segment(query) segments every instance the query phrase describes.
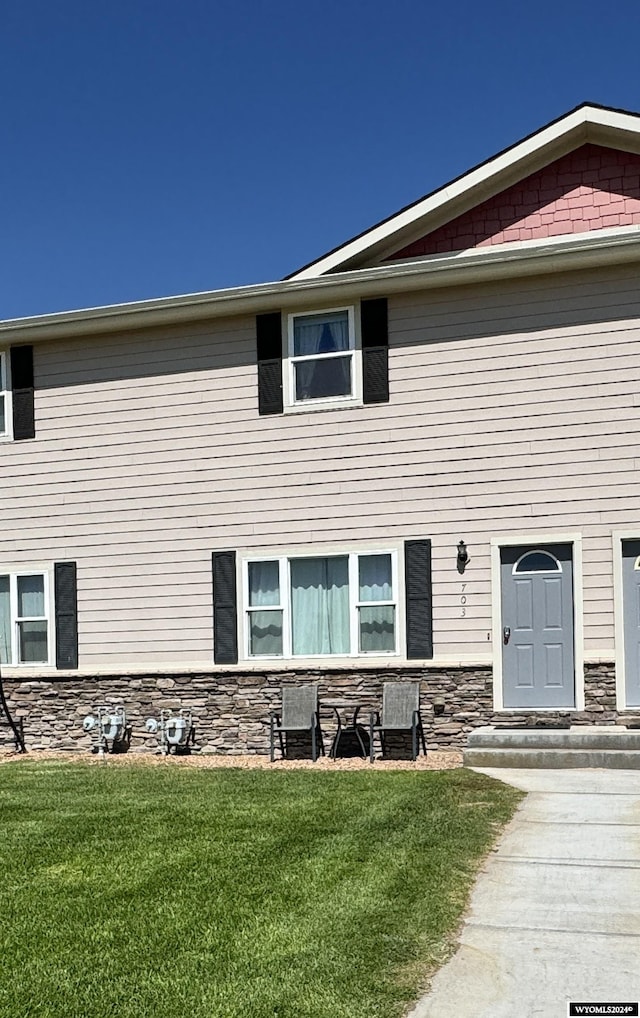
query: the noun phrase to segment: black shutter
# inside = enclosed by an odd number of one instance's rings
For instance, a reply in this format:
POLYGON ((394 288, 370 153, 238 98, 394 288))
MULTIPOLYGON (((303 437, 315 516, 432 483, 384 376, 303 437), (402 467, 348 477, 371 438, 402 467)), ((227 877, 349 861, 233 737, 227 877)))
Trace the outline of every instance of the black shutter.
POLYGON ((433 657, 432 579, 431 552, 431 541, 426 539, 405 542, 405 580, 407 659, 429 659, 433 657))
POLYGON ((33 348, 30 344, 24 346, 11 346, 10 351, 13 416, 13 436, 15 440, 35 438, 34 395, 33 348))
POLYGON ((363 373, 363 400, 364 404, 385 402, 389 402, 388 355, 388 318, 386 297, 361 301, 361 330, 363 373))
POLYGON ((212 553, 214 633, 214 662, 220 664, 238 664, 237 627, 236 568, 236 553, 232 551, 212 553))
POLYGON ((282 325, 280 312, 276 312, 256 316, 257 343, 259 415, 283 413, 282 368, 282 325))
POLYGON ((78 667, 77 589, 76 568, 76 562, 60 562, 54 564, 54 588, 55 610, 56 644, 56 667, 60 669, 74 669, 78 667))

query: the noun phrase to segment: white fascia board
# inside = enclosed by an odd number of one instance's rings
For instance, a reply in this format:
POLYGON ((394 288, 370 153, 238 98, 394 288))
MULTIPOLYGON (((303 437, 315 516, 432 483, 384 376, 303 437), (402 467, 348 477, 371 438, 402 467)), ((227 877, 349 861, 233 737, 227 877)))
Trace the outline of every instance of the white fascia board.
POLYGON ((640 138, 640 118, 636 115, 590 106, 583 106, 473 170, 351 241, 289 277, 293 280, 309 279, 335 270, 355 257, 365 255, 367 251, 441 210, 464 196, 489 185, 491 181, 497 182, 518 165, 522 166, 521 178, 527 175, 530 163, 538 162, 545 149, 552 149, 565 138, 569 150, 588 140, 598 140, 598 129, 631 134, 640 138))
POLYGON ((9 320, 0 323, 0 345, 6 346, 13 342, 39 342, 64 337, 97 335, 129 329, 139 329, 235 316, 285 308, 290 312, 301 309, 314 309, 374 296, 485 282, 492 280, 640 261, 640 228, 630 227, 612 231, 603 231, 481 248, 406 262, 302 280, 288 280, 271 283, 9 320))

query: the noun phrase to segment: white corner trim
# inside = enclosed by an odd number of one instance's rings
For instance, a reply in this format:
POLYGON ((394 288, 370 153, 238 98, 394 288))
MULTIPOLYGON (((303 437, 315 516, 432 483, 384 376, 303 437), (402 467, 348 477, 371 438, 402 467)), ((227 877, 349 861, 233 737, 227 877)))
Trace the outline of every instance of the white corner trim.
MULTIPOLYGON (((493 672, 493 690, 494 710, 498 712, 509 710, 513 713, 513 709, 504 707, 503 694, 501 574, 500 551, 503 547, 529 545, 572 544, 573 551, 574 653, 575 685, 575 707, 568 710, 584 711, 585 707, 584 668, 584 607, 582 534, 578 532, 556 534, 552 532, 496 536, 491 538, 491 600, 492 622, 493 672)), ((522 709, 518 709, 517 713, 523 713, 522 709)))

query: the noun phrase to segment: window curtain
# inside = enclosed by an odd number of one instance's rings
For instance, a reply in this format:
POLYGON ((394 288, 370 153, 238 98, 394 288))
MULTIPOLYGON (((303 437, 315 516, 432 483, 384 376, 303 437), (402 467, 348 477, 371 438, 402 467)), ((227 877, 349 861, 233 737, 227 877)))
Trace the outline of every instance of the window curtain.
POLYGON ((294 356, 304 356, 337 352, 349 350, 348 312, 344 312, 333 315, 313 315, 296 317, 294 321, 294 356))
MULTIPOLYGON (((282 610, 253 611, 249 612, 250 622, 250 654, 255 655, 283 655, 282 638, 282 610)), ((276 606, 280 604, 279 578, 279 563, 275 562, 258 562, 249 564, 249 603, 250 607, 276 606)))
MULTIPOLYGON (((361 606, 359 610, 360 634, 360 649, 364 654, 395 650, 395 608, 391 604, 377 606, 361 606)), ((391 557, 387 555, 360 556, 359 563, 359 601, 364 602, 388 601, 393 599, 391 565, 391 557)))
POLYGON ((9 576, 0 577, 0 664, 7 664, 11 659, 11 627, 10 604, 10 589, 9 576))
POLYGON ((292 630, 293 654, 298 655, 344 654, 350 652, 348 557, 343 557, 312 559, 295 559, 290 562, 291 578, 292 630))
POLYGON ((249 603, 251 607, 271 606, 280 604, 279 583, 279 564, 276 560, 269 562, 255 562, 249 564, 249 603))
MULTIPOLYGON (((309 356, 349 351, 349 335, 348 314, 344 312, 333 316, 304 316, 294 320, 294 356, 309 356)), ((304 362, 296 364, 296 399, 318 398, 340 395, 347 395, 351 393, 351 357, 339 356, 304 362)))
POLYGON ((45 614, 44 603, 44 580, 42 576, 20 576, 17 578, 18 596, 18 618, 31 617, 42 618, 45 614))
MULTIPOLYGON (((23 663, 39 663, 46 662, 48 657, 47 636, 47 621, 18 622, 19 636, 19 660, 23 663)), ((44 592, 44 578, 40 575, 33 576, 21 576, 17 578, 18 611, 18 618, 31 617, 41 618, 45 615, 44 592)))
POLYGON ((393 600, 392 588, 391 559, 389 554, 377 555, 359 556, 359 600, 363 602, 393 600))

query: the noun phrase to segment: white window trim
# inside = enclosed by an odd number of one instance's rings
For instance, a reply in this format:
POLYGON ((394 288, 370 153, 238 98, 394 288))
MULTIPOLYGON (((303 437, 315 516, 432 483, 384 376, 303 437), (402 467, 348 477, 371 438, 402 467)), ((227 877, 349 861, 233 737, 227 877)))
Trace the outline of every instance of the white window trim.
POLYGON ((239 644, 243 649, 244 660, 248 662, 330 662, 338 664, 342 661, 358 659, 362 661, 373 662, 400 657, 405 638, 403 608, 404 602, 400 592, 404 579, 400 574, 401 557, 398 548, 386 545, 379 547, 369 545, 363 548, 338 548, 297 551, 285 554, 280 550, 271 554, 261 553, 244 555, 240 563, 242 591, 241 639, 239 644), (332 654, 294 655, 292 651, 291 612, 291 599, 289 561, 293 560, 335 557, 347 557, 349 574, 349 612, 350 650, 349 654, 332 654), (249 607, 249 564, 275 561, 279 562, 280 606, 265 606, 266 610, 283 610, 283 655, 250 655, 250 629, 247 616, 253 611, 260 610, 259 606, 249 607), (380 606, 393 605, 395 609, 394 623, 395 649, 387 651, 363 652, 359 651, 359 606, 375 605, 380 606), (358 558, 370 555, 391 555, 392 588, 396 599, 374 602, 360 602, 359 594, 358 558))
POLYGON ((55 616, 53 600, 53 585, 51 577, 51 571, 50 567, 36 566, 31 568, 21 567, 0 568, 0 577, 8 576, 10 584, 10 609, 11 655, 10 659, 4 667, 10 668, 31 669, 51 666, 54 659, 54 622, 55 616), (18 660, 19 642, 18 622, 47 620, 47 660, 42 662, 22 662, 18 660), (18 616, 17 579, 22 576, 42 576, 44 581, 44 598, 45 616, 18 616))
POLYGON ((287 315, 286 356, 283 363, 283 382, 284 412, 289 413, 308 412, 331 409, 347 406, 362 406, 362 363, 359 319, 354 304, 324 308, 310 308, 287 315), (294 356, 294 320, 306 316, 327 315, 346 311, 348 315, 349 343, 349 350, 342 352, 343 356, 351 355, 352 378, 352 393, 348 395, 295 401, 295 377, 294 364, 300 361, 313 360, 323 357, 339 357, 341 352, 294 356))
POLYGON ((13 425, 12 394, 9 356, 7 350, 0 350, 0 393, 4 398, 5 430, 0 433, 0 442, 13 440, 13 425))

